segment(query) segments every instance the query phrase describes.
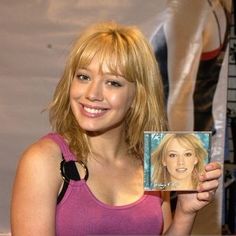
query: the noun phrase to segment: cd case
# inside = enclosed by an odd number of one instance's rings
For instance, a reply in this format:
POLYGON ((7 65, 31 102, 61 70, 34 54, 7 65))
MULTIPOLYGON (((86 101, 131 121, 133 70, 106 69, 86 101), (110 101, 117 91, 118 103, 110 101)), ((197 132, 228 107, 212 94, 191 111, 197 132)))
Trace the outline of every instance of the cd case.
POLYGON ((198 184, 198 178, 199 174, 204 172, 204 168, 205 164, 210 162, 211 152, 211 132, 178 132, 144 132, 144 187, 145 191, 163 190, 172 191, 196 191, 198 184))

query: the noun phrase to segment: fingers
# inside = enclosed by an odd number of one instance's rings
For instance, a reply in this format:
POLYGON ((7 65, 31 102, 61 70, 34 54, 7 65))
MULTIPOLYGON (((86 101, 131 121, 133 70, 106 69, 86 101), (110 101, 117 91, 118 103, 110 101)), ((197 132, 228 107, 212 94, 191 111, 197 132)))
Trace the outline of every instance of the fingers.
POLYGON ((199 179, 199 180, 203 182, 203 181, 207 181, 215 179, 219 179, 221 177, 222 173, 222 167, 220 163, 218 162, 214 162, 207 164, 205 167, 205 173, 200 174, 199 179))
POLYGON ((205 170, 208 171, 217 170, 215 169, 220 169, 221 171, 222 167, 221 163, 217 162, 213 162, 211 163, 210 163, 205 166, 205 170))
POLYGON ((197 194, 197 199, 201 201, 205 201, 210 202, 214 199, 215 195, 215 191, 210 191, 206 192, 201 192, 197 194))
POLYGON ((204 192, 209 191, 207 192, 214 191, 218 188, 219 184, 219 181, 217 180, 211 180, 209 181, 205 181, 200 183, 197 190, 199 191, 197 192, 204 192))
POLYGON ((206 172, 201 174, 200 174, 199 178, 200 182, 198 187, 198 191, 201 192, 209 192, 214 191, 218 188, 219 182, 219 178, 221 177, 222 173, 222 171, 221 164, 217 162, 215 162, 208 164, 205 168, 206 172))
POLYGON ((220 178, 222 174, 222 170, 220 169, 215 169, 211 171, 210 171, 200 174, 199 179, 201 182, 208 181, 216 179, 219 179, 220 178))

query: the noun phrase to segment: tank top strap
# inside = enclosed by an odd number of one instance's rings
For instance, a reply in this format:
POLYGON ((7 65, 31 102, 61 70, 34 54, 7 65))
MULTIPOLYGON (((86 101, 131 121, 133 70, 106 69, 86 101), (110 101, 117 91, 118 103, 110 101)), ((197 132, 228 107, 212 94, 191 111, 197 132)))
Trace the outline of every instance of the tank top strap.
POLYGON ((57 143, 61 150, 63 157, 64 160, 67 161, 76 161, 77 159, 75 155, 70 151, 68 143, 66 142, 64 138, 60 134, 56 133, 50 133, 46 135, 42 138, 47 138, 51 139, 56 143, 57 143))

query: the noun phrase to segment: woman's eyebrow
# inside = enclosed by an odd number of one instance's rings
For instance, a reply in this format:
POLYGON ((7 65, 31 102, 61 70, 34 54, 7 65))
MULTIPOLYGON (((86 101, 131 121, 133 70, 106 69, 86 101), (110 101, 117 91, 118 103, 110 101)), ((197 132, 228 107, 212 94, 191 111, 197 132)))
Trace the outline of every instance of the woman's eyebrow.
POLYGON ((108 72, 103 72, 104 75, 107 75, 117 77, 123 77, 124 79, 124 75, 118 73, 114 73, 107 71, 108 72))
MULTIPOLYGON (((178 150, 174 150, 170 149, 172 150, 168 150, 168 152, 178 152, 178 150)), ((183 151, 194 151, 194 149, 186 149, 183 151)))
POLYGON ((89 68, 85 67, 79 67, 76 71, 82 70, 91 71, 89 68))

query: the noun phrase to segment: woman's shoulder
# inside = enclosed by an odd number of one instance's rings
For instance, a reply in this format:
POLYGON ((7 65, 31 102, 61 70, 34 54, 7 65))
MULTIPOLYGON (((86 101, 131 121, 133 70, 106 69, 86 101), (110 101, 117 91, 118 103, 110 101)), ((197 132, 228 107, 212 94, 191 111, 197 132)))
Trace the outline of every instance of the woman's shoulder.
POLYGON ((53 161, 53 159, 56 161, 60 160, 60 162, 62 158, 61 156, 61 152, 60 147, 55 141, 48 137, 44 137, 44 138, 38 140, 30 145, 24 152, 22 156, 22 158, 32 158, 35 162, 37 159, 41 159, 43 161, 45 158, 45 161, 53 161))
POLYGON ((58 144, 53 140, 49 138, 42 138, 44 139, 40 139, 34 143, 31 144, 22 154, 19 161, 18 165, 18 169, 24 170, 24 172, 33 173, 35 170, 35 173, 39 173, 38 177, 44 175, 48 177, 49 178, 60 178, 60 162, 62 161, 62 157, 60 148, 58 144))

